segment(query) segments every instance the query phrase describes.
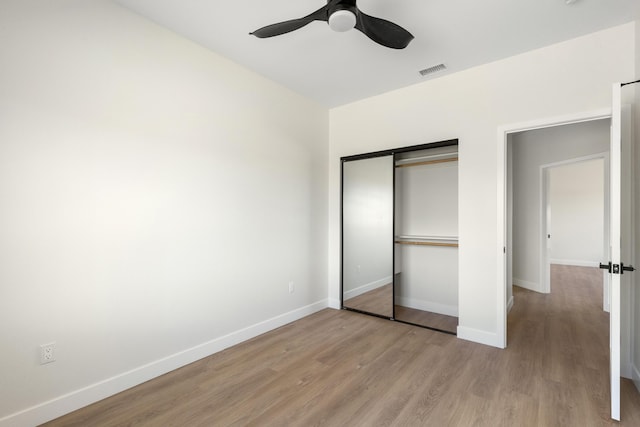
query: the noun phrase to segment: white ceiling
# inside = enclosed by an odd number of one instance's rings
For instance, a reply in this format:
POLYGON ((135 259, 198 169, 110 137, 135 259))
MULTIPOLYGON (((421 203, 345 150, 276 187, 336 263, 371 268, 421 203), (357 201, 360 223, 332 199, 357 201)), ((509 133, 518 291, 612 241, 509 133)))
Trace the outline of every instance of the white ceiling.
POLYGON ((444 75, 607 28, 632 21, 640 0, 577 0, 572 5, 560 0, 358 0, 358 7, 365 13, 392 21, 410 31, 416 37, 405 50, 394 50, 378 45, 356 30, 345 33, 333 33, 324 22, 314 22, 299 30, 269 39, 259 39, 247 33, 266 25, 303 16, 325 5, 327 0, 115 0, 120 4, 254 71, 328 107, 333 107, 444 75), (446 64, 448 70, 422 78, 417 71, 440 63, 446 64))

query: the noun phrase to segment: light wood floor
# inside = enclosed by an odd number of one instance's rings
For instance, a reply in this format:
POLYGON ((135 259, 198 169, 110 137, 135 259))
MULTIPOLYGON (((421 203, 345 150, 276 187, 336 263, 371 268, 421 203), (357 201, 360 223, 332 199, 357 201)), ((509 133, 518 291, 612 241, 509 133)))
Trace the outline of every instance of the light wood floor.
MULTIPOLYGON (((445 426, 595 426, 617 425, 609 420, 607 317, 600 308, 601 287, 592 271, 553 266, 552 294, 544 295, 516 288, 515 305, 509 316, 509 348, 502 350, 464 341, 452 336, 412 326, 347 311, 325 310, 202 360, 52 422, 50 426, 445 426)), ((621 426, 640 426, 640 396, 629 381, 623 381, 621 426)))

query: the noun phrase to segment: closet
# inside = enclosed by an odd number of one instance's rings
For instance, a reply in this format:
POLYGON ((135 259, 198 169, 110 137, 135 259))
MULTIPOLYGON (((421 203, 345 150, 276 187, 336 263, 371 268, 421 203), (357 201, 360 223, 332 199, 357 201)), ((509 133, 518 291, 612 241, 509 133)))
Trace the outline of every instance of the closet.
POLYGON ((341 285, 342 308, 455 334, 457 326, 458 304, 458 140, 448 140, 439 142, 357 155, 342 158, 341 181, 342 188, 341 243, 342 254, 341 285))

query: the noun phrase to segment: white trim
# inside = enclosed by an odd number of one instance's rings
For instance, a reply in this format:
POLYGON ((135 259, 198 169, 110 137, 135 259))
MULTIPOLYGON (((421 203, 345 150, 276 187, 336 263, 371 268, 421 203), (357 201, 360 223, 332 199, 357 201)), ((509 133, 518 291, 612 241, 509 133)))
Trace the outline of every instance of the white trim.
POLYGON ((337 309, 341 309, 341 303, 339 299, 335 298, 329 298, 328 301, 328 308, 337 309))
POLYGON ((549 262, 550 264, 563 265, 575 266, 588 267, 599 267, 599 262, 592 261, 586 260, 582 260, 560 259, 550 259, 549 262))
MULTIPOLYGON (((631 259, 634 265, 638 265, 638 261, 636 257, 636 232, 637 226, 636 205, 635 201, 637 196, 636 189, 636 180, 638 177, 637 163, 635 162, 636 154, 640 140, 640 123, 636 122, 632 129, 634 137, 630 142, 629 152, 630 164, 630 186, 629 191, 632 202, 630 204, 631 215, 630 232, 631 240, 630 245, 631 259)), ((636 340, 638 336, 638 327, 636 323, 638 318, 637 307, 635 304, 638 281, 639 275, 635 274, 631 276, 629 301, 631 305, 630 312, 630 326, 629 330, 630 334, 630 359, 632 378, 637 389, 640 385, 640 378, 638 370, 635 365, 636 345, 636 340)), ((636 116, 635 109, 640 108, 640 106, 634 103, 629 106, 630 121, 636 116)))
POLYGON ((533 282, 527 281, 517 278, 514 277, 512 280, 514 286, 516 286, 533 291, 541 293, 545 293, 540 288, 540 284, 536 282, 533 282))
POLYGON ((72 392, 4 417, 0 419, 0 427, 34 426, 44 423, 118 393, 206 357, 230 347, 327 308, 328 301, 325 299, 274 317, 177 353, 72 392))
MULTIPOLYGON (((621 261, 627 260, 627 264, 635 261, 635 238, 634 165, 634 151, 633 104, 621 104, 621 110, 621 169, 621 235, 626 236, 621 241, 621 261)), ((634 311, 635 291, 633 284, 634 274, 621 276, 621 287, 627 294, 621 297, 621 315, 628 312, 628 317, 621 320, 621 377, 632 379, 632 366, 635 348, 635 315, 634 311)))
POLYGON ((461 326, 458 326, 457 331, 457 338, 482 344, 495 347, 501 347, 501 338, 495 333, 480 330, 461 326))
POLYGON ((512 309, 514 304, 514 299, 513 294, 509 299, 508 303, 507 304, 507 310, 508 314, 512 309))
POLYGON ((344 293, 343 302, 353 298, 386 285, 392 283, 392 277, 390 276, 366 284, 345 292, 344 293))
POLYGON ((625 363, 621 361, 621 374, 620 374, 622 378, 631 379, 633 379, 633 371, 634 367, 632 363, 629 358, 629 362, 625 363))
POLYGON ((590 154, 590 155, 581 156, 573 158, 541 165, 540 168, 550 168, 586 162, 599 159, 608 160, 609 156, 608 150, 603 152, 590 154))
POLYGON ((458 317, 458 307, 454 305, 450 305, 444 304, 423 300, 415 299, 404 297, 396 297, 395 305, 398 305, 409 308, 425 311, 441 314, 451 316, 458 317))
POLYGON ((549 255, 549 240, 547 236, 550 232, 550 203, 549 199, 550 187, 549 170, 551 166, 541 165, 539 175, 540 179, 539 224, 539 272, 540 292, 547 293, 551 293, 551 277, 549 255))
POLYGON ((507 282, 505 249, 507 245, 507 215, 506 211, 507 203, 507 136, 511 133, 575 123, 611 118, 611 108, 597 110, 584 112, 561 116, 546 118, 500 126, 497 129, 497 154, 498 158, 497 167, 497 243, 496 247, 497 271, 497 281, 498 285, 496 290, 497 302, 497 322, 496 339, 497 347, 505 348, 507 344, 507 305, 506 292, 507 282))
POLYGON ((573 124, 611 118, 612 111, 610 107, 597 110, 589 111, 559 116, 539 119, 500 126, 498 129, 503 131, 503 134, 548 128, 570 124, 573 124))
POLYGON ((632 375, 632 379, 637 390, 640 392, 640 371, 638 367, 633 364, 631 365, 632 375))
MULTIPOLYGON (((498 145, 497 149, 498 157, 496 172, 497 176, 497 189, 498 193, 497 202, 497 245, 496 249, 497 269, 497 309, 496 316, 497 322, 496 327, 497 347, 502 348, 506 348, 507 344, 507 288, 509 284, 507 278, 507 252, 511 252, 511 248, 507 249, 508 244, 507 239, 508 234, 507 229, 508 225, 507 218, 508 179, 507 175, 508 167, 507 148, 508 128, 504 127, 499 127, 497 131, 498 137, 498 145)), ((458 337, 460 337, 460 326, 458 329, 458 337)))

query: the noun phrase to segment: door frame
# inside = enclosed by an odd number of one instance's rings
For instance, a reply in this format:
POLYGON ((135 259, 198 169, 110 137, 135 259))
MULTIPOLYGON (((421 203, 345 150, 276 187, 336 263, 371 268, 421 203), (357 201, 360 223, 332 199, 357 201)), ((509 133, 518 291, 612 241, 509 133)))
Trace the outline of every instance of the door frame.
POLYGON ((611 108, 589 111, 566 115, 539 119, 526 122, 508 124, 497 127, 497 232, 498 236, 496 249, 497 257, 497 344, 503 348, 507 348, 507 314, 508 310, 507 291, 507 250, 508 246, 507 237, 507 177, 507 140, 509 134, 519 132, 604 119, 610 119, 612 114, 611 108))

